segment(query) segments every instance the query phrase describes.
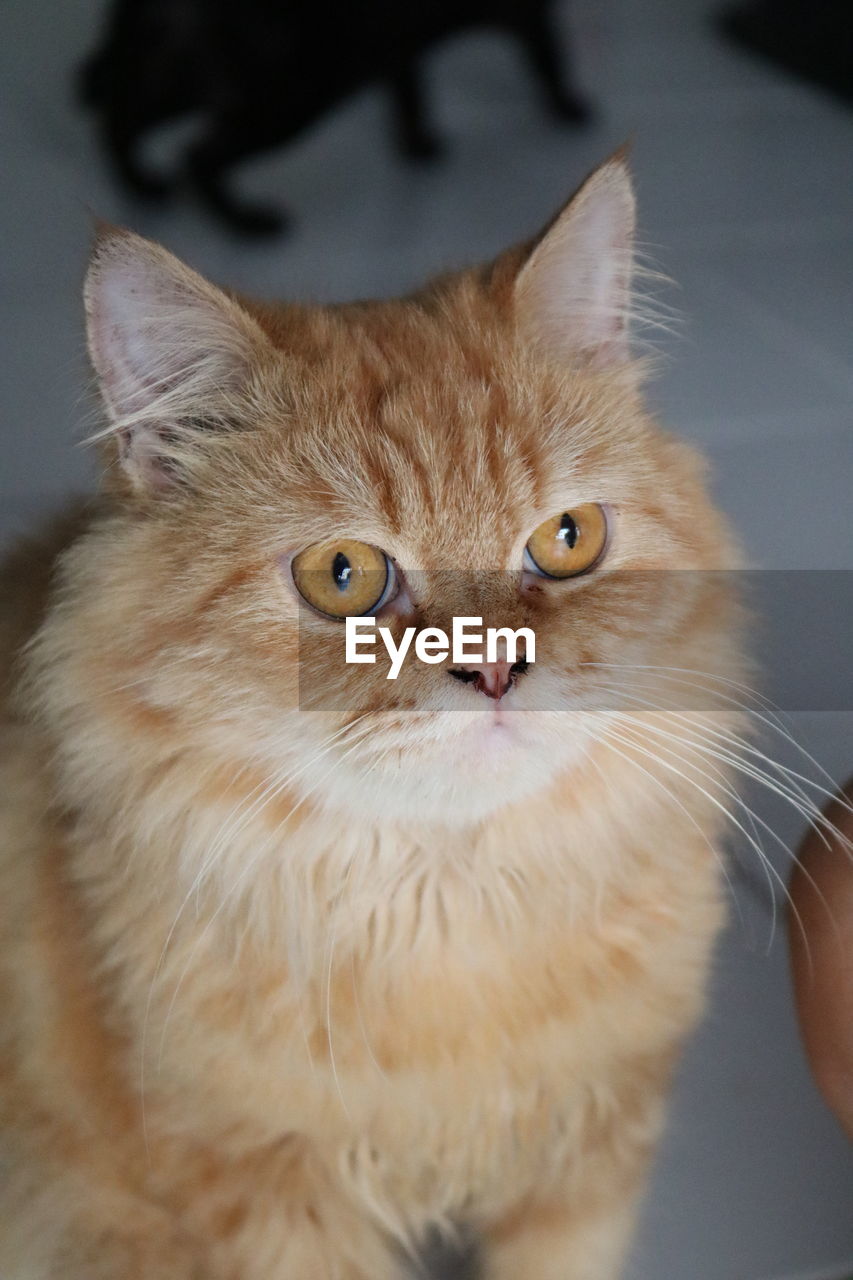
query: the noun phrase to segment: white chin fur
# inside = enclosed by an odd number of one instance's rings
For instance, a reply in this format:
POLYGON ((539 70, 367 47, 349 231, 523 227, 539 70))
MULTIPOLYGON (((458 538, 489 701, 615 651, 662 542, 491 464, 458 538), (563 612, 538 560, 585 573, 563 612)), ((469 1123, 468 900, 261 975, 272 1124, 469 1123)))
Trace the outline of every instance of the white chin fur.
POLYGON ((364 753, 355 752, 337 762, 334 768, 318 767, 316 778, 309 770, 304 779, 305 789, 326 808, 347 813, 360 820, 426 823, 457 827, 481 821, 503 807, 520 802, 548 786, 558 774, 567 772, 585 757, 590 741, 591 725, 576 713, 514 713, 497 725, 488 717, 449 712, 431 717, 428 724, 414 723, 410 731, 396 732, 392 742, 372 741, 364 753))

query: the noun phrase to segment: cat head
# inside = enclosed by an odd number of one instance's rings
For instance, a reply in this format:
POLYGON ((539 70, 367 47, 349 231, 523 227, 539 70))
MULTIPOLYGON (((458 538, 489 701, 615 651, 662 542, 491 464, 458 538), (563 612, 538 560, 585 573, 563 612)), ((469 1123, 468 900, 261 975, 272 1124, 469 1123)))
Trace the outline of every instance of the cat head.
POLYGON ((409 298, 326 307, 260 305, 221 292, 158 247, 128 232, 107 230, 98 239, 86 286, 89 347, 110 421, 100 436, 105 456, 106 512, 75 559, 88 639, 88 668, 80 676, 105 714, 153 744, 257 769, 305 806, 331 806, 368 819, 471 822, 568 778, 595 747, 612 673, 639 664, 726 669, 719 587, 703 571, 732 563, 729 537, 704 493, 699 466, 688 450, 659 431, 642 407, 641 365, 630 352, 634 201, 627 164, 619 155, 595 172, 540 237, 483 267, 442 278, 409 298), (387 663, 345 664, 344 615, 372 615, 396 637, 408 626, 451 629, 453 616, 480 616, 485 626, 533 629, 536 661, 479 668, 409 660, 391 681, 387 663))

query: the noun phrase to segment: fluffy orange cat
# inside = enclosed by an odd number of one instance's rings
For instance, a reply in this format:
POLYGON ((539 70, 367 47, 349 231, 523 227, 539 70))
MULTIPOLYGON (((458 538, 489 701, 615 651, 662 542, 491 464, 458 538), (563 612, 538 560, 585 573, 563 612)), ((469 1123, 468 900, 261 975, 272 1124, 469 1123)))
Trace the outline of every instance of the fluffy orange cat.
MULTIPOLYGON (((626 162, 618 156, 596 171, 538 240, 400 300, 323 307, 259 305, 219 291, 160 248, 126 231, 101 233, 85 288, 90 352, 106 408, 104 486, 100 498, 9 558, 3 576, 3 650, 11 672, 2 730, 0 1275, 6 1280, 387 1280, 409 1275, 515 1280, 610 1280, 619 1274, 662 1119, 672 1063, 700 1011, 711 944, 722 920, 718 843, 730 782, 724 765, 691 778, 689 732, 712 712, 658 709, 654 698, 612 699, 619 671, 704 672, 723 683, 740 678, 736 608, 717 569, 737 562, 726 527, 707 499, 697 458, 652 423, 641 400, 642 365, 629 349, 634 203, 626 162), (535 632, 535 662, 405 663, 394 681, 383 664, 346 666, 343 617, 375 614, 385 627, 449 627, 456 615, 535 632)), ((734 718, 717 711, 713 731, 726 735, 734 718)))

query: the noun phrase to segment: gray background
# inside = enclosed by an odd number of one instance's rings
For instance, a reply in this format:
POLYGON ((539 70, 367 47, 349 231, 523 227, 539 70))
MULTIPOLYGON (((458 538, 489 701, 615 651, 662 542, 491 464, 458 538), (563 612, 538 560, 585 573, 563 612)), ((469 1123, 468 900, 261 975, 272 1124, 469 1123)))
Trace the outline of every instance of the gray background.
MULTIPOLYGON (((702 0, 579 0, 570 15, 581 82, 599 107, 596 125, 577 133, 545 122, 514 48, 488 34, 467 38, 441 51, 430 63, 437 118, 453 141, 448 161, 430 171, 406 169, 392 156, 385 129, 386 105, 377 93, 362 94, 288 150, 246 168, 245 190, 286 199, 300 222, 292 240, 255 245, 230 240, 188 204, 157 214, 125 202, 104 173, 89 123, 71 104, 70 70, 93 39, 102 6, 92 0, 6 0, 0 18, 2 168, 0 330, 4 363, 0 423, 0 533, 7 534, 92 480, 91 459, 76 443, 93 417, 83 355, 79 291, 89 233, 87 209, 151 234, 215 278, 258 294, 325 299, 399 291, 437 269, 485 257, 541 225, 588 169, 628 136, 633 137, 644 247, 680 287, 666 297, 682 313, 674 334, 659 339, 666 361, 649 394, 666 422, 704 447, 713 465, 715 490, 757 564, 773 568, 852 568, 853 392, 853 115, 823 95, 717 42, 702 0)), ((834 1280, 853 1271, 853 1158, 810 1083, 793 1025, 783 929, 773 932, 770 894, 747 849, 735 849, 733 924, 718 955, 710 1015, 687 1053, 630 1280, 834 1280)), ((835 777, 853 772, 853 715, 827 712, 792 715, 789 728, 835 777)), ((750 803, 787 843, 797 839, 801 821, 770 795, 756 794, 750 803)), ((781 871, 788 855, 767 845, 781 871)))

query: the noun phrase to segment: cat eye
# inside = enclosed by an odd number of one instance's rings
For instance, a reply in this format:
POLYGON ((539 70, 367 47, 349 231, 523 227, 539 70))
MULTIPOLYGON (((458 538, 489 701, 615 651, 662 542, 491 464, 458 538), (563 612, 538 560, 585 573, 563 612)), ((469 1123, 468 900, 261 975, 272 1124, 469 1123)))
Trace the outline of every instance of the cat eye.
POLYGON ((599 504, 588 503, 558 514, 541 524, 530 537, 524 551, 524 568, 547 578, 563 579, 575 576, 589 570, 601 559, 607 543, 608 527, 606 512, 599 504))
POLYGON ((291 563, 291 571, 296 588, 305 601, 322 614, 335 619, 371 614, 377 611, 396 594, 396 574, 393 563, 383 551, 369 544, 353 540, 342 539, 312 545, 297 555, 291 563))

